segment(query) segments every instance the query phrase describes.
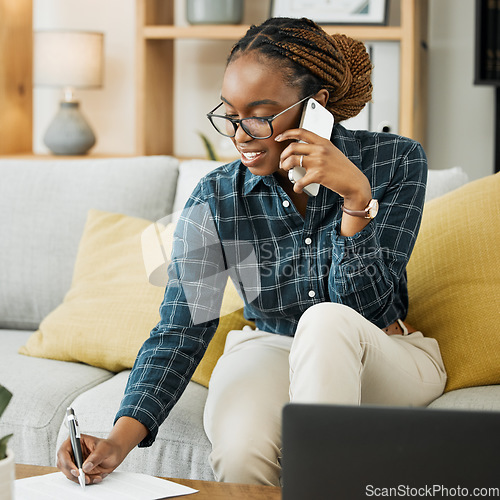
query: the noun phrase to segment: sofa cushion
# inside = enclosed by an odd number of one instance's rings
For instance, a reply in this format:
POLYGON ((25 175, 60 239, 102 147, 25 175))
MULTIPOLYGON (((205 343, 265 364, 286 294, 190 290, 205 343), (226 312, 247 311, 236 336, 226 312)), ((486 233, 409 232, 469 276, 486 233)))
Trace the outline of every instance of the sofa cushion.
MULTIPOLYGON (((198 183, 200 179, 216 168, 224 164, 223 162, 207 160, 187 160, 181 162, 179 166, 179 174, 176 193, 174 201, 173 212, 178 215, 182 210, 189 197, 198 183)), ((174 217, 174 222, 176 222, 177 217, 174 217)))
POLYGON ((469 179, 467 174, 460 166, 444 169, 429 169, 428 173, 426 195, 425 200, 426 202, 439 197, 462 186, 468 182, 469 179))
POLYGON ((494 385, 490 386, 485 386, 466 388, 449 391, 431 403, 428 407, 435 408, 460 409, 463 410, 487 410, 500 411, 500 385, 494 385))
MULTIPOLYGON (((152 224, 148 220, 95 210, 90 210, 78 251, 72 285, 63 302, 42 321, 40 327, 20 350, 22 354, 68 361, 78 361, 117 372, 132 367, 139 349, 159 319, 159 308, 162 301, 165 282, 159 288, 148 283, 141 245, 141 234, 152 224)), ((216 334, 194 375, 192 380, 207 386, 214 366, 223 348, 228 331, 252 324, 243 317, 243 303, 232 283, 227 286, 221 310, 222 317, 216 334)))
POLYGON ((255 323, 244 318, 243 302, 231 280, 228 280, 221 308, 219 325, 200 363, 194 373, 191 380, 200 384, 208 388, 209 382, 213 371, 218 360, 223 353, 227 336, 230 330, 242 330, 244 326, 248 326, 255 327, 255 323))
POLYGON ((40 327, 19 351, 23 354, 67 361, 79 361, 116 372, 131 367, 142 344, 160 318, 158 312, 163 296, 163 290, 148 283, 143 264, 140 239, 142 231, 150 225, 149 220, 90 209, 78 251, 72 284, 62 303, 41 322, 40 327))
MULTIPOLYGON (((211 445, 204 431, 203 422, 203 411, 208 390, 200 385, 191 382, 159 430, 155 443, 149 448, 134 448, 117 470, 140 472, 160 476, 192 479, 215 480, 207 457, 211 451, 211 445)), ((112 427, 128 379, 129 371, 124 371, 103 383, 80 395, 72 404, 78 417, 81 431, 98 437, 107 437, 112 427)), ((67 429, 62 425, 57 442, 57 449, 68 434, 67 429)))
POLYGON ((500 296, 500 267, 498 263, 498 249, 500 245, 500 173, 474 181, 425 205, 420 233, 407 269, 410 303, 408 321, 426 335, 438 339, 448 376, 446 391, 460 388, 500 383, 500 331, 498 327, 500 296))
POLYGON ((157 220, 171 212, 178 173, 178 161, 169 156, 108 159, 50 160, 0 160, 0 328, 27 329, 36 329, 43 317, 60 304, 70 286, 78 246, 89 208, 122 213, 151 220, 157 220))
POLYGON ((16 463, 54 466, 57 436, 67 408, 76 396, 112 377, 113 373, 97 368, 81 364, 44 359, 29 358, 18 354, 18 349, 32 333, 31 331, 8 330, 0 330, 1 361, 0 366, 0 382, 12 392, 13 396, 5 412, 0 419, 0 437, 13 432, 13 437, 8 444, 14 451, 16 463))

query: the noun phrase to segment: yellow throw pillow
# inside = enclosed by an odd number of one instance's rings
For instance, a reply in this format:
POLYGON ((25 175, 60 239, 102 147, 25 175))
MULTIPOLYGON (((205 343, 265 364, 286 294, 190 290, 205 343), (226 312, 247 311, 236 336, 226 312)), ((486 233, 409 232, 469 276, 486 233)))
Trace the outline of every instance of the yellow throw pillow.
MULTIPOLYGON (((62 303, 43 320, 39 328, 20 349, 20 353, 32 356, 85 363, 117 372, 132 367, 139 349, 151 330, 159 320, 159 307, 163 298, 164 289, 149 284, 145 271, 141 246, 141 233, 152 223, 146 220, 123 215, 91 210, 88 215, 76 260, 72 284, 62 303)), ((226 289, 221 314, 227 311, 232 313, 221 318, 219 327, 193 379, 200 384, 207 386, 214 366, 223 349, 226 335, 230 329, 241 329, 247 322, 243 317, 242 311, 243 303, 231 282, 226 289)))
POLYGON ((241 330, 246 324, 254 328, 255 324, 245 319, 243 315, 243 301, 239 296, 231 280, 228 280, 224 296, 218 328, 208 347, 202 360, 193 375, 191 380, 207 387, 213 370, 219 358, 223 354, 227 334, 232 330, 241 330))
POLYGON ((439 343, 443 359, 448 375, 446 391, 467 387, 500 383, 500 270, 499 259, 500 237, 500 174, 496 174, 475 181, 425 204, 420 232, 408 266, 409 306, 408 322, 439 343))

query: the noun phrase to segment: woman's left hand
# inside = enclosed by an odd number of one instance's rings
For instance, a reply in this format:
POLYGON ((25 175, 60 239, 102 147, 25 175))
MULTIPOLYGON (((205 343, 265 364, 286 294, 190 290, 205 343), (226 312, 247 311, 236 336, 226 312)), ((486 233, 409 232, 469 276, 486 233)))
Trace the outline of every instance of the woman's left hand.
POLYGON ((371 199, 371 188, 367 178, 332 142, 304 129, 299 128, 285 131, 274 139, 278 142, 290 140, 305 142, 292 142, 283 151, 280 158, 280 168, 287 173, 292 168, 300 166, 301 162, 300 158, 302 155, 302 166, 306 171, 305 176, 294 184, 294 192, 301 193, 304 187, 311 183, 319 183, 337 193, 344 198, 344 202, 347 208, 363 210, 371 199))

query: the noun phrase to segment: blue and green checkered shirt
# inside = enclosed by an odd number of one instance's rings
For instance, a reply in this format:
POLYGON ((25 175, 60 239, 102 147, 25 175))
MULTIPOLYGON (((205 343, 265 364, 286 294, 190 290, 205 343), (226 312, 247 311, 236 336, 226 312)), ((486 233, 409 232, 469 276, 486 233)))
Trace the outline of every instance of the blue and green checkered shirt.
POLYGON ((316 303, 330 301, 348 305, 381 328, 406 317, 408 306, 406 266, 415 243, 423 209, 427 171, 426 154, 417 142, 396 135, 359 131, 349 131, 337 123, 331 140, 367 177, 372 188, 372 196, 379 201, 379 213, 363 230, 351 237, 340 236, 342 197, 321 185, 318 196, 309 198, 305 218, 301 216, 274 176, 254 176, 239 160, 214 170, 201 180, 190 197, 176 227, 168 282, 160 309, 161 319, 141 348, 129 378, 124 397, 116 417, 127 416, 137 419, 149 429, 150 434, 139 446, 149 446, 155 439, 158 428, 181 395, 203 355, 218 325, 218 316, 224 288, 229 276, 237 286, 245 302, 244 314, 261 330, 282 335, 293 336, 299 319, 304 311, 316 303))

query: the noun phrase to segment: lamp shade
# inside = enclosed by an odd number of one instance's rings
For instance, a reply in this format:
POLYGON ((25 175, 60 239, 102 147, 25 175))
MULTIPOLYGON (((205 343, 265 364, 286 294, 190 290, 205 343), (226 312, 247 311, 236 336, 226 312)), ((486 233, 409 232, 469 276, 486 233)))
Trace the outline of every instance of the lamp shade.
POLYGON ((87 88, 100 88, 103 83, 103 45, 104 37, 103 33, 74 31, 40 31, 34 33, 34 85, 41 86, 87 88))

